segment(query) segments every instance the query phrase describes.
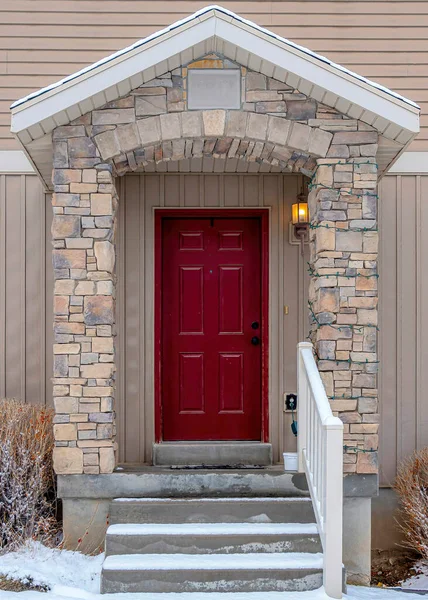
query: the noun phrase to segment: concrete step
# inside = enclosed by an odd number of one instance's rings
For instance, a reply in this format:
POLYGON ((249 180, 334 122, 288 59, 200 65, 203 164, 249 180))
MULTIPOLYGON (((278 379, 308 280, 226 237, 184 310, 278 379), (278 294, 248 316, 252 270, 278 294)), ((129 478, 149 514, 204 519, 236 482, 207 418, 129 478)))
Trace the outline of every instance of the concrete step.
POLYGON ((322 584, 322 566, 323 562, 321 554, 292 553, 278 554, 135 554, 107 556, 102 569, 101 593, 150 592, 229 592, 300 591, 318 589, 322 584))
POLYGON ((214 443, 192 442, 165 442, 161 444, 153 444, 153 464, 159 466, 173 465, 178 466, 215 466, 219 468, 224 467, 253 466, 268 466, 272 464, 272 445, 267 443, 245 442, 228 442, 214 443))
POLYGON ((120 467, 113 473, 100 477, 96 475, 75 475, 60 478, 58 491, 59 497, 74 498, 87 498, 108 499, 120 497, 182 498, 229 497, 308 497, 309 493, 305 474, 285 473, 282 465, 276 465, 271 467, 231 469, 195 469, 187 467, 157 467, 150 466, 120 467))
POLYGON ((280 498, 261 497, 257 498, 119 498, 111 502, 109 512, 109 524, 154 523, 297 523, 315 523, 315 518, 310 498, 280 498))
POLYGON ((139 554, 225 554, 248 553, 307 552, 321 552, 322 548, 316 524, 282 523, 216 523, 212 524, 202 523, 189 523, 185 524, 115 524, 108 528, 106 538, 106 555, 139 554))

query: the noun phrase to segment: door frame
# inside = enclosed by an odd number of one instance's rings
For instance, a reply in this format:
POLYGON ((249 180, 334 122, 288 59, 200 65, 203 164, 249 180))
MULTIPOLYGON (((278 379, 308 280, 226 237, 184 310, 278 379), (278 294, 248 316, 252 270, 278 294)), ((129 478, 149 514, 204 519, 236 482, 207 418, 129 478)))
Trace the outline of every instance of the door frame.
POLYGON ((232 209, 222 208, 172 209, 156 208, 154 221, 155 235, 154 244, 155 248, 154 265, 154 374, 155 443, 163 442, 162 395, 162 243, 162 223, 164 218, 203 217, 222 217, 226 218, 241 217, 256 217, 260 220, 261 242, 261 315, 262 330, 261 337, 262 344, 261 353, 261 374, 262 400, 261 405, 262 415, 261 442, 269 442, 269 220, 270 212, 268 208, 236 208, 232 209))

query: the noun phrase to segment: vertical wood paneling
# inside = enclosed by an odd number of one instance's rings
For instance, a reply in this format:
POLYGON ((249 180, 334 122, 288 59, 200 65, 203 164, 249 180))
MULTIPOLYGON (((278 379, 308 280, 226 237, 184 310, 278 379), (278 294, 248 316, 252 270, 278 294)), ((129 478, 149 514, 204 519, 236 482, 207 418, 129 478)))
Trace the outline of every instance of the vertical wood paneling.
POLYGON ((31 403, 52 405, 52 388, 50 380, 52 373, 52 280, 50 227, 51 221, 50 197, 45 195, 36 175, 0 175, 0 397, 15 397, 31 403))
POLYGON ((428 300, 428 265, 427 261, 428 243, 428 176, 386 176, 380 185, 380 323, 379 346, 380 366, 379 391, 381 416, 380 441, 381 484, 391 486, 396 473, 397 465, 414 450, 428 444, 428 410, 425 391, 428 381, 425 367, 428 356, 425 341, 428 334, 427 304, 428 300))
POLYGON ((153 368, 153 348, 154 208, 163 206, 174 207, 269 207, 271 211, 270 272, 271 287, 270 312, 271 349, 270 356, 270 420, 275 461, 279 461, 284 448, 295 449, 295 440, 290 431, 289 415, 283 416, 282 399, 284 390, 296 391, 295 359, 295 344, 306 335, 301 326, 302 282, 305 277, 305 261, 299 258, 299 247, 288 245, 288 223, 291 213, 291 205, 298 191, 298 177, 293 175, 185 174, 166 174, 127 175, 121 183, 124 192, 121 203, 118 246, 118 363, 122 371, 118 376, 118 424, 120 455, 123 462, 130 463, 150 462, 154 431, 153 368), (283 311, 286 295, 291 314, 285 317, 283 311))

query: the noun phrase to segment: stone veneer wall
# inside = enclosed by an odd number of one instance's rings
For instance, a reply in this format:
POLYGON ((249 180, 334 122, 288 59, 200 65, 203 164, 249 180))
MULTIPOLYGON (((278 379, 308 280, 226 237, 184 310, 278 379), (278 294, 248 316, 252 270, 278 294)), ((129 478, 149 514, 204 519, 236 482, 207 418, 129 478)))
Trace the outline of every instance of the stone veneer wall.
MULTIPOLYGON (((344 420, 346 444, 363 449, 377 450, 376 330, 377 314, 377 276, 377 246, 376 217, 376 167, 377 133, 365 124, 351 119, 273 79, 212 55, 141 85, 124 97, 54 130, 53 260, 55 277, 54 320, 55 337, 54 354, 55 449, 54 460, 57 474, 110 473, 115 467, 114 359, 115 311, 115 215, 118 200, 113 178, 156 162, 208 156, 264 162, 284 171, 300 171, 314 176, 310 185, 311 239, 311 286, 312 336, 319 359, 319 367, 334 410, 344 420), (187 73, 190 68, 240 68, 242 81, 242 110, 187 111, 187 73)), ((373 473, 377 470, 376 452, 358 453, 351 449, 345 453, 345 472, 373 473)))

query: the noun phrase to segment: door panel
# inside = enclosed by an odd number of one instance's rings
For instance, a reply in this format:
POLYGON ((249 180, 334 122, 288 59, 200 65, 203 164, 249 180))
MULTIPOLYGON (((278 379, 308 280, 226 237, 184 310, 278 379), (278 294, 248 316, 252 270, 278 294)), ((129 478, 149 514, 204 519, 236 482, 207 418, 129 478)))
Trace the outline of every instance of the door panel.
POLYGON ((163 439, 167 441, 188 440, 260 440, 262 419, 261 398, 261 344, 252 343, 253 336, 261 341, 261 245, 260 222, 259 218, 222 218, 199 217, 195 218, 165 218, 162 222, 162 362, 161 388, 163 423, 163 439), (254 322, 260 324, 256 330, 251 327, 254 322))

